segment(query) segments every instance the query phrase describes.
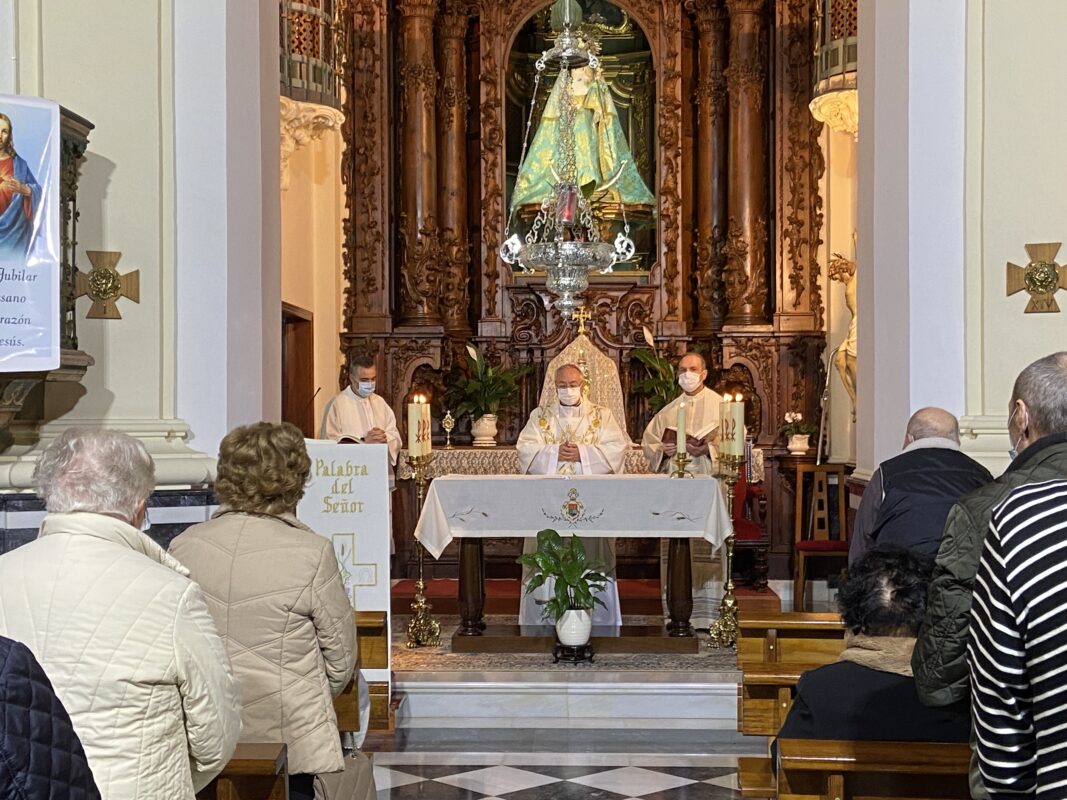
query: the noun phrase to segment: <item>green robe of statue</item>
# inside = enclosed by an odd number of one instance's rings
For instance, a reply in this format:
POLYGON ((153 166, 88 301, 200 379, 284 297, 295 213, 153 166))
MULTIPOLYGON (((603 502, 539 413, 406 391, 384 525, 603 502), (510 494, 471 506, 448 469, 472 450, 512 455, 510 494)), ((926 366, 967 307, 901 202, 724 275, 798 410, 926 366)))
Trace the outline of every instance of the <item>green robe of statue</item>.
MULTIPOLYGON (((575 147, 578 185, 583 186, 594 180, 598 187, 602 187, 622 172, 606 192, 598 191, 595 196, 598 202, 655 207, 655 200, 637 169, 609 89, 598 74, 588 68, 572 70, 570 98, 576 105, 575 130, 575 147)), ((560 108, 566 96, 564 74, 560 74, 554 86, 537 130, 518 175, 511 201, 513 208, 529 205, 539 206, 551 193, 557 178, 552 172, 559 169, 560 108)))

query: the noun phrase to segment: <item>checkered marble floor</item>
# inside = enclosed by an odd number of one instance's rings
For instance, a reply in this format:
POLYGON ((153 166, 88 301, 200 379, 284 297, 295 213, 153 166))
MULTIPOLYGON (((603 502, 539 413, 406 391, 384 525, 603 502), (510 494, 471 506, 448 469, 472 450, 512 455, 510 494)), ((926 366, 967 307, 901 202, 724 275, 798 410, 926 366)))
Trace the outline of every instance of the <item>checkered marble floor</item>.
POLYGON ((740 797, 737 787, 736 763, 730 766, 636 766, 633 758, 618 759, 624 766, 598 765, 500 765, 482 766, 455 764, 382 764, 376 757, 375 778, 379 800, 597 800, 733 800, 740 797))

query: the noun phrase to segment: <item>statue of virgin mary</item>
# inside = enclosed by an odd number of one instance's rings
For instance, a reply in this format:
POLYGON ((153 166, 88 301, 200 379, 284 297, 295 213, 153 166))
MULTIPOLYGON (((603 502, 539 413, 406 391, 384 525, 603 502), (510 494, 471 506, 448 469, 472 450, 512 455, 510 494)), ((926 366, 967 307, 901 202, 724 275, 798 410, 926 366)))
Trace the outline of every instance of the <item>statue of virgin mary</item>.
POLYGON ((559 163, 560 129, 563 103, 569 102, 575 105, 574 144, 578 187, 595 183, 594 196, 598 203, 625 204, 628 208, 644 206, 649 211, 655 207, 655 199, 636 167, 612 97, 600 71, 587 66, 570 70, 562 70, 553 87, 534 138, 518 173, 511 201, 512 209, 530 205, 539 206, 551 195, 558 178, 552 168, 559 163))

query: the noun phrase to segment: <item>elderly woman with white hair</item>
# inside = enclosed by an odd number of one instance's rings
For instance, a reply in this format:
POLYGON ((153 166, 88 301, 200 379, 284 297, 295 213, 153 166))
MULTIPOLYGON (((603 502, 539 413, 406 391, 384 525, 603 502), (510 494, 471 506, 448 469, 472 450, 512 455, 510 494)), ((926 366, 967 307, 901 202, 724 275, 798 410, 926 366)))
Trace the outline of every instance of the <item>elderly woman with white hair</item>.
POLYGON ((24 642, 42 665, 70 716, 104 800, 156 798, 188 800, 228 763, 240 734, 240 703, 229 661, 198 585, 190 580, 185 569, 141 531, 154 481, 154 464, 143 444, 125 434, 101 429, 77 428, 66 430, 42 455, 35 470, 35 483, 48 511, 36 540, 0 557, 0 634, 24 642))

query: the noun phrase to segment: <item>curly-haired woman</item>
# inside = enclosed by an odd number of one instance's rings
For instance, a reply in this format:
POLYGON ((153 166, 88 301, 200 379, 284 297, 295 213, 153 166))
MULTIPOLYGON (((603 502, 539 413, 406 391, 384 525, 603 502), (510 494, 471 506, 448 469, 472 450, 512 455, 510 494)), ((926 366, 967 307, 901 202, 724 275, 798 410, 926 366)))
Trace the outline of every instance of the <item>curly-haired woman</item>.
POLYGON ((295 511, 309 476, 311 463, 300 431, 294 425, 260 422, 232 430, 221 442, 215 491, 222 505, 210 521, 190 527, 172 542, 170 549, 203 587, 212 614, 227 647, 242 694, 243 741, 279 741, 287 743, 291 798, 313 798, 314 774, 340 772, 345 766, 332 700, 347 686, 356 663, 357 647, 353 612, 342 582, 332 544, 295 519, 295 511))
POLYGON ((780 738, 830 739, 879 741, 966 742, 971 727, 967 702, 939 708, 927 707, 920 702, 912 675, 911 658, 916 636, 925 614, 927 591, 934 562, 926 556, 898 547, 883 546, 869 551, 851 568, 837 599, 846 629, 845 648, 837 662, 803 673, 798 681, 796 698, 779 733, 780 738))

